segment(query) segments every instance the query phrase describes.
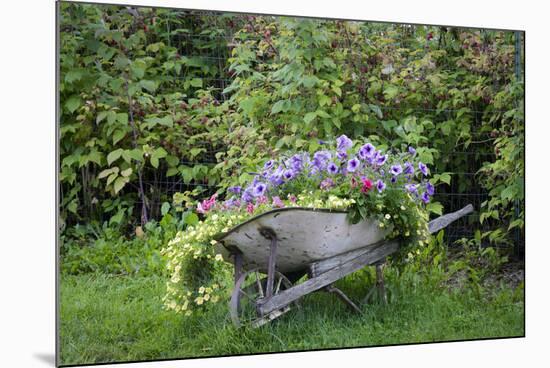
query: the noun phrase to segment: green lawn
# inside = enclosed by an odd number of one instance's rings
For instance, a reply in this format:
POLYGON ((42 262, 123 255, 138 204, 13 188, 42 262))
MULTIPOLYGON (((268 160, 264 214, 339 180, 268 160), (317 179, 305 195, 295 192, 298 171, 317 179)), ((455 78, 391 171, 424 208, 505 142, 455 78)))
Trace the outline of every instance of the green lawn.
MULTIPOLYGON (((450 292, 445 288, 426 285, 421 278, 414 277, 396 282, 396 275, 389 270, 387 280, 390 296, 390 305, 372 304, 363 306, 364 315, 352 314, 335 296, 325 293, 315 293, 302 299, 301 308, 294 310, 272 323, 256 330, 246 329, 236 330, 231 324, 226 303, 220 303, 216 309, 201 316, 184 317, 163 310, 161 301, 164 291, 164 280, 157 277, 118 277, 101 275, 65 276, 61 277, 61 363, 65 365, 133 360, 145 360, 220 355, 377 345, 524 335, 523 302, 523 290, 500 287, 482 295, 467 291, 450 292)), ((369 279, 360 273, 340 281, 338 285, 356 300, 366 293, 369 279)))

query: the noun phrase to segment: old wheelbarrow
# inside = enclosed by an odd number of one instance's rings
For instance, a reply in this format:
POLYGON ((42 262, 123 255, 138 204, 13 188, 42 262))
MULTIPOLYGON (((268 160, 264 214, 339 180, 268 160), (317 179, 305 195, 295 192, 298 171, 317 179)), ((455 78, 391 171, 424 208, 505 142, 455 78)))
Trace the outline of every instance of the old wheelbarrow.
MULTIPOLYGON (((276 209, 258 215, 236 226, 219 237, 218 250, 227 259, 233 260, 235 272, 234 287, 230 302, 231 319, 236 326, 247 325, 258 327, 286 313, 297 300, 310 293, 320 290, 333 292, 353 310, 362 311, 343 292, 332 285, 336 281, 368 265, 377 265, 377 286, 382 289, 384 299, 382 271, 381 266, 387 257, 399 249, 399 240, 385 240, 386 231, 378 227, 374 221, 364 221, 351 225, 346 218, 346 212, 332 210, 294 207, 276 209), (308 280, 293 284, 307 273, 308 280)), ((473 211, 473 206, 469 205, 458 211, 444 215, 430 222, 428 226, 430 234, 444 228, 452 222, 473 211)))

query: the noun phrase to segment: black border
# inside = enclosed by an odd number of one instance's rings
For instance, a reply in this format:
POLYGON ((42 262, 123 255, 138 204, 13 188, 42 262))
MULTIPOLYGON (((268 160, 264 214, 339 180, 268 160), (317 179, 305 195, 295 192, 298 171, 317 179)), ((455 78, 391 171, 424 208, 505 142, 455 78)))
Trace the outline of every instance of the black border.
MULTIPOLYGON (((245 15, 288 17, 309 19, 343 21, 350 21, 421 26, 440 26, 467 29, 519 32, 522 38, 523 54, 524 61, 521 69, 523 73, 522 81, 524 88, 523 96, 524 124, 526 123, 526 33, 525 29, 487 28, 472 26, 462 26, 446 24, 420 23, 412 23, 393 21, 308 16, 304 15, 276 14, 233 11, 233 10, 177 8, 168 6, 146 5, 137 5, 129 3, 122 3, 75 1, 55 0, 55 90, 55 134, 56 138, 55 155, 55 192, 56 210, 55 227, 55 309, 56 313, 55 320, 55 367, 80 367, 154 362, 177 361, 201 359, 225 358, 273 354, 286 354, 290 353, 358 349, 400 346, 439 344, 459 342, 505 340, 510 339, 517 339, 526 337, 526 267, 523 263, 524 277, 523 295, 524 299, 524 312, 523 317, 524 331, 523 335, 499 337, 492 337, 472 339, 464 339, 376 345, 298 350, 262 352, 243 354, 218 355, 180 358, 173 358, 94 363, 88 364, 70 364, 64 365, 60 364, 61 347, 60 340, 60 244, 59 219, 60 210, 59 177, 60 161, 59 157, 60 135, 60 93, 59 89, 60 75, 60 8, 62 3, 104 6, 129 6, 139 8, 153 8, 170 9, 182 11, 198 11, 245 15)), ((523 179, 524 187, 524 202, 526 191, 526 146, 524 146, 524 175, 523 179)), ((327 209, 323 212, 334 212, 345 213, 345 211, 327 209)), ((525 244, 527 224, 525 222, 523 239, 525 244)), ((300 207, 293 207, 287 209, 297 209, 316 210, 300 207)), ((265 214, 263 213, 245 222, 245 223, 265 214)), ((524 204, 525 219, 527 217, 527 210, 524 204)), ((523 260, 526 260, 526 252, 524 248, 523 260)), ((526 136, 526 130, 524 126, 524 143, 526 136)), ((281 209, 265 212, 267 213, 276 212, 281 209)))

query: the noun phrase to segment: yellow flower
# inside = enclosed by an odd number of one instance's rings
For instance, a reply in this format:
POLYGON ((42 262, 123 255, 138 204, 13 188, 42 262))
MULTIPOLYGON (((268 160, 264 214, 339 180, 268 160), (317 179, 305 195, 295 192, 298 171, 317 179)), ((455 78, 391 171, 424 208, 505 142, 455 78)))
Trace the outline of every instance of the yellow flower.
POLYGON ((402 205, 401 204, 400 209, 404 211, 405 210, 407 209, 402 205))
POLYGON ((198 305, 202 305, 204 301, 204 298, 202 297, 198 297, 195 299, 195 303, 198 305))
POLYGON ((198 291, 201 295, 202 294, 205 292, 205 288, 202 286, 201 286, 198 291))
POLYGON ((210 299, 210 295, 209 294, 205 294, 203 298, 206 302, 207 301, 210 299))
POLYGON ((383 222, 380 222, 379 225, 380 228, 383 228, 385 226, 383 222))
POLYGON ((215 260, 218 261, 223 261, 223 256, 220 254, 216 254, 215 256, 215 260))
POLYGON ((391 215, 390 214, 386 214, 385 217, 385 219, 389 220, 390 218, 391 220, 391 215))
POLYGON ((216 245, 217 243, 217 241, 213 239, 210 241, 211 246, 212 245, 216 245))

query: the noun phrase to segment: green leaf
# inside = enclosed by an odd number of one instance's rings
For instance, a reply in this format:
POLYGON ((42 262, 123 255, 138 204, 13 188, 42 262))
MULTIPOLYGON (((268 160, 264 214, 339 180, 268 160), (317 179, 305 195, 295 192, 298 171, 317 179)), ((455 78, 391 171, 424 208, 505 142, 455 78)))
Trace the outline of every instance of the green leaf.
POLYGON ((399 92, 399 88, 395 86, 388 86, 384 91, 385 98, 388 100, 390 100, 397 96, 399 92))
POLYGON ((70 113, 73 113, 81 104, 81 100, 79 96, 77 95, 71 95, 73 96, 69 97, 65 103, 65 107, 69 110, 70 113))
POLYGON ((165 149, 161 147, 158 147, 153 153, 150 160, 153 167, 158 168, 159 164, 159 159, 163 158, 167 156, 167 153, 165 149))
POLYGON ((178 172, 178 168, 174 167, 172 167, 168 169, 166 173, 166 176, 169 177, 176 175, 179 171, 178 172))
POLYGON ((517 186, 513 185, 514 186, 509 186, 504 189, 501 193, 501 195, 500 195, 502 200, 509 200, 513 199, 517 192, 517 186))
POLYGON ((155 82, 150 80, 141 80, 139 83, 140 86, 150 92, 154 92, 156 90, 157 86, 155 82))
POLYGON ((127 125, 128 123, 128 114, 123 112, 121 113, 117 113, 116 116, 116 121, 117 121, 123 125, 127 125))
POLYGON ((306 88, 310 88, 315 86, 318 80, 318 78, 314 76, 307 76, 303 78, 302 83, 306 88))
POLYGON ((193 148, 190 151, 192 159, 193 158, 195 157, 202 152, 206 151, 206 149, 204 148, 193 148))
POLYGON ((132 173, 133 171, 131 167, 129 168, 128 168, 122 171, 121 174, 124 177, 129 177, 132 173))
POLYGON ((103 111, 99 112, 96 118, 96 124, 100 123, 107 115, 108 113, 108 111, 103 111))
POLYGON ((115 59, 114 66, 118 69, 123 69, 130 64, 130 61, 126 57, 122 55, 118 55, 115 59))
POLYGON ((109 153, 107 157, 107 161, 108 165, 110 165, 119 158, 120 158, 123 152, 123 149, 120 148, 116 150, 109 153))
POLYGON ((438 215, 442 215, 443 210, 443 206, 438 202, 433 202, 428 204, 427 203, 426 209, 427 211, 438 215))
POLYGON ((143 151, 137 148, 129 151, 127 151, 129 156, 130 157, 135 160, 138 161, 142 161, 143 159, 143 151))
POLYGON ((99 165, 101 164, 101 157, 102 157, 101 153, 96 150, 95 149, 89 153, 88 156, 88 160, 95 163, 99 165))
POLYGON ((169 166, 174 167, 178 165, 180 161, 178 157, 172 155, 168 155, 165 159, 169 166))
POLYGON ((142 60, 138 59, 138 60, 133 61, 131 65, 131 70, 133 74, 136 79, 140 79, 144 76, 146 68, 146 62, 142 60))
POLYGON ((283 110, 284 103, 286 100, 279 100, 273 105, 271 110, 271 114, 276 114, 283 110))
POLYGON ((115 144, 119 142, 119 141, 125 137, 126 133, 125 131, 121 130, 116 130, 113 134, 113 145, 117 145, 115 144))
POLYGON ((203 86, 203 82, 201 78, 195 78, 191 79, 190 82, 189 82, 191 86, 201 88, 203 86))
POLYGON ((308 112, 310 113, 306 113, 303 119, 306 124, 308 124, 312 122, 317 116, 317 113, 315 112, 308 112))
POLYGON ((118 170, 117 172, 113 172, 107 179, 106 184, 106 186, 110 185, 118 176, 118 170))
POLYGON ((115 194, 119 192, 126 184, 129 180, 130 179, 120 176, 115 180, 114 185, 114 190, 115 194))
POLYGON ((324 118, 329 118, 332 116, 326 112, 322 110, 316 110, 316 112, 314 112, 318 115, 317 116, 324 118))
POLYGON ((82 71, 78 70, 69 70, 65 75, 64 79, 66 83, 72 83, 72 82, 80 80, 82 76, 82 71))
POLYGON ((112 168, 106 169, 99 173, 97 178, 100 179, 104 178, 113 173, 118 173, 119 169, 118 167, 114 167, 112 168))
POLYGON ((149 125, 149 127, 153 127, 158 124, 161 125, 169 127, 173 127, 173 120, 171 116, 167 115, 161 118, 157 117, 153 117, 147 118, 145 119, 145 123, 149 125))
POLYGON ((167 214, 170 209, 170 204, 168 202, 164 202, 161 207, 161 215, 163 216, 167 214))
POLYGON ((199 221, 198 215, 192 212, 189 212, 187 216, 185 218, 185 224, 192 226, 196 225, 199 221))

